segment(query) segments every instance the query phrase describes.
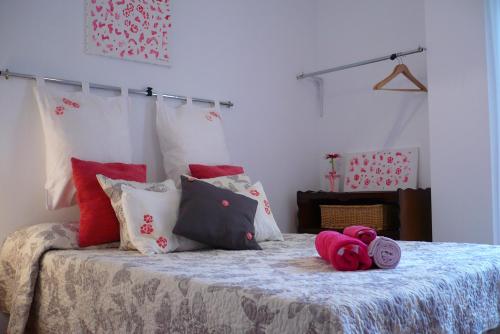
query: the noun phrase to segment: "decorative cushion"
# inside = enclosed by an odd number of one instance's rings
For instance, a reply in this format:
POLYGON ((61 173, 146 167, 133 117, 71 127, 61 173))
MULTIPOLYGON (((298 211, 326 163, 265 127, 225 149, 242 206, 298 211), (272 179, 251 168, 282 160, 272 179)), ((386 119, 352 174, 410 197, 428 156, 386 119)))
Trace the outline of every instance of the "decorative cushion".
POLYGON ((199 242, 218 248, 234 250, 243 250, 248 249, 257 250, 261 249, 255 239, 255 229, 253 223, 257 206, 257 201, 231 191, 217 187, 201 181, 183 176, 181 180, 182 190, 182 199, 180 204, 178 221, 174 228, 174 233, 199 242))
POLYGON ((120 233, 119 224, 109 199, 102 189, 97 180, 96 175, 101 174, 114 179, 121 179, 142 182, 146 182, 146 165, 127 164, 119 163, 102 163, 80 160, 72 157, 71 162, 73 170, 73 179, 77 192, 77 199, 80 209, 80 219, 79 242, 80 247, 84 247, 118 241, 120 238, 120 233))
POLYGON ((172 231, 177 221, 181 194, 180 190, 176 189, 165 192, 155 192, 133 188, 123 184, 122 189, 122 199, 125 218, 131 241, 134 247, 142 253, 147 255, 161 253, 167 253, 177 251, 185 251, 206 248, 206 246, 202 244, 175 234, 172 231))
POLYGON ((207 179, 202 179, 202 181, 224 189, 230 190, 234 192, 243 191, 251 187, 251 181, 249 177, 245 174, 237 174, 239 175, 234 175, 218 177, 207 179))
POLYGON ((120 226, 120 250, 134 250, 136 249, 131 242, 123 210, 122 195, 121 185, 126 185, 132 188, 156 192, 164 192, 175 189, 175 183, 171 180, 167 180, 163 182, 155 183, 142 183, 124 180, 115 180, 100 174, 96 176, 99 183, 103 190, 109 198, 112 206, 114 210, 120 226))
POLYGON ((211 108, 200 107, 193 105, 192 99, 188 99, 187 103, 175 109, 163 104, 163 99, 160 95, 157 100, 157 117, 156 122, 158 135, 163 158, 165 172, 168 178, 175 180, 178 184, 180 175, 189 173, 188 167, 189 163, 213 164, 225 164, 229 163, 229 154, 226 146, 221 117, 219 110, 220 106, 217 102, 215 107, 211 108))
POLYGON ((239 166, 223 165, 217 165, 213 166, 197 164, 190 164, 189 167, 191 175, 196 178, 201 179, 205 179, 218 177, 225 176, 235 175, 244 173, 244 168, 239 166))
POLYGON ((88 84, 83 84, 84 92, 67 92, 54 89, 49 89, 41 78, 37 78, 37 85, 35 89, 35 94, 41 116, 45 139, 46 163, 46 179, 45 184, 47 208, 51 210, 70 206, 76 203, 75 198, 75 188, 72 182, 72 174, 70 158, 75 156, 87 160, 106 162, 118 161, 125 163, 132 163, 132 152, 128 119, 127 100, 126 90, 122 90, 122 96, 109 98, 88 94, 88 84))
POLYGON ((254 183, 254 185, 247 189, 238 193, 258 201, 258 205, 254 220, 255 232, 255 238, 257 242, 274 240, 275 241, 284 241, 283 236, 275 220, 271 210, 269 201, 260 182, 254 183))

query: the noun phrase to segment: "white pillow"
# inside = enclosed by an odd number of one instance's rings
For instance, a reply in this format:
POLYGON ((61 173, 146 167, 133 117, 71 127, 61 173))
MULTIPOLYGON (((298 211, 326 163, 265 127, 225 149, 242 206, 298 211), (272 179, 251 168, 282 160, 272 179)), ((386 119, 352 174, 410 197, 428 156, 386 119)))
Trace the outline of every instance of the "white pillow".
POLYGON ((206 108, 193 105, 191 98, 188 98, 187 103, 177 108, 171 108, 163 103, 163 99, 160 95, 157 100, 157 117, 156 121, 157 131, 163 158, 165 172, 168 178, 173 179, 180 184, 180 175, 188 173, 188 164, 193 163, 212 165, 227 164, 230 162, 229 155, 225 140, 220 112, 220 104, 216 102, 215 107, 210 108, 206 108))
POLYGON ((110 199, 111 204, 114 210, 120 226, 120 250, 136 250, 131 241, 130 238, 123 210, 122 196, 122 185, 126 185, 136 189, 141 189, 156 192, 164 192, 176 189, 175 184, 172 180, 167 180, 163 182, 155 183, 145 183, 116 179, 112 179, 100 174, 96 175, 96 177, 103 190, 110 199))
POLYGON ((282 234, 276 222, 272 213, 269 201, 260 182, 257 182, 249 188, 245 190, 237 192, 238 193, 258 201, 258 204, 254 220, 255 234, 255 239, 257 242, 274 240, 277 241, 283 241, 284 239, 282 234))
POLYGON ((283 241, 284 239, 275 220, 271 210, 269 201, 264 191, 262 184, 258 182, 253 185, 250 184, 250 178, 244 174, 237 174, 239 175, 226 176, 200 180, 211 184, 215 186, 233 191, 251 198, 258 201, 258 205, 254 219, 255 235, 255 239, 257 242, 274 240, 279 241, 283 241))
POLYGON ((130 163, 132 159, 132 153, 127 110, 128 99, 126 94, 127 90, 122 88, 122 97, 106 98, 89 94, 88 83, 82 83, 83 92, 66 92, 47 88, 43 79, 37 77, 37 84, 35 88, 35 94, 41 116, 45 139, 46 155, 46 180, 45 184, 47 208, 51 210, 70 206, 75 204, 75 188, 72 182, 72 170, 70 160, 72 156, 79 159, 103 162, 115 162, 130 163))
POLYGON ((179 208, 181 197, 181 191, 176 189, 165 192, 154 192, 145 190, 135 189, 126 185, 122 185, 122 204, 128 231, 132 244, 142 253, 148 255, 162 253, 167 253, 177 251, 185 251, 206 248, 206 246, 202 244, 184 237, 173 234, 173 229, 177 221, 179 208))

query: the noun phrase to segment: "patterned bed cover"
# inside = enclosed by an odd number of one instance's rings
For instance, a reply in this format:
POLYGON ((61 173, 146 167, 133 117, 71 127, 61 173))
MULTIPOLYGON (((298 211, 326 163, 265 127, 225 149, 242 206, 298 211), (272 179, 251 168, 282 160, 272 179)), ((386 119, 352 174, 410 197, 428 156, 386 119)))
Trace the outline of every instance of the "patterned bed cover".
POLYGON ((127 252, 114 249, 76 249, 77 224, 39 224, 19 231, 7 239, 0 253, 0 310, 10 313, 9 333, 37 332, 44 333, 342 333, 478 333, 500 325, 500 247, 470 244, 401 242, 402 260, 395 270, 372 270, 360 272, 337 272, 317 256, 314 247, 314 235, 287 234, 284 242, 266 242, 261 244, 263 251, 232 251, 214 250, 178 253, 146 257, 136 252, 127 252))

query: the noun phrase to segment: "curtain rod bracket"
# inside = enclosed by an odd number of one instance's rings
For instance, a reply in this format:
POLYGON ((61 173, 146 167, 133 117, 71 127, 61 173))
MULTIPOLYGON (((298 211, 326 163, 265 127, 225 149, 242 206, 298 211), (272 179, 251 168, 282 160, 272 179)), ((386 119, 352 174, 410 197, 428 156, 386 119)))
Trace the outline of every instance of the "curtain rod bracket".
POLYGON ((147 86, 146 91, 147 96, 153 96, 153 89, 152 87, 148 87, 147 86))

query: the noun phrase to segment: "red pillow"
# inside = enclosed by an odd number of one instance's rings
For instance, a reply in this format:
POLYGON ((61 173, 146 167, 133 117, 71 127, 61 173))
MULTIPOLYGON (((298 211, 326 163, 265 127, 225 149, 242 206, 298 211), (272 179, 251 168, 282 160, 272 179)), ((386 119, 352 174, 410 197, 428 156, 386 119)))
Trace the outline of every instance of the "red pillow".
POLYGON ((101 174, 110 178, 127 180, 139 182, 146 182, 146 165, 115 163, 102 163, 80 160, 73 157, 71 160, 73 172, 73 181, 77 191, 76 196, 80 211, 79 246, 83 247, 119 241, 120 237, 119 224, 109 199, 102 189, 97 180, 96 175, 101 174))
POLYGON ((244 173, 243 167, 238 166, 224 165, 220 165, 212 166, 196 164, 190 164, 189 167, 192 176, 199 179, 205 179, 218 177, 223 176, 235 175, 244 173))

